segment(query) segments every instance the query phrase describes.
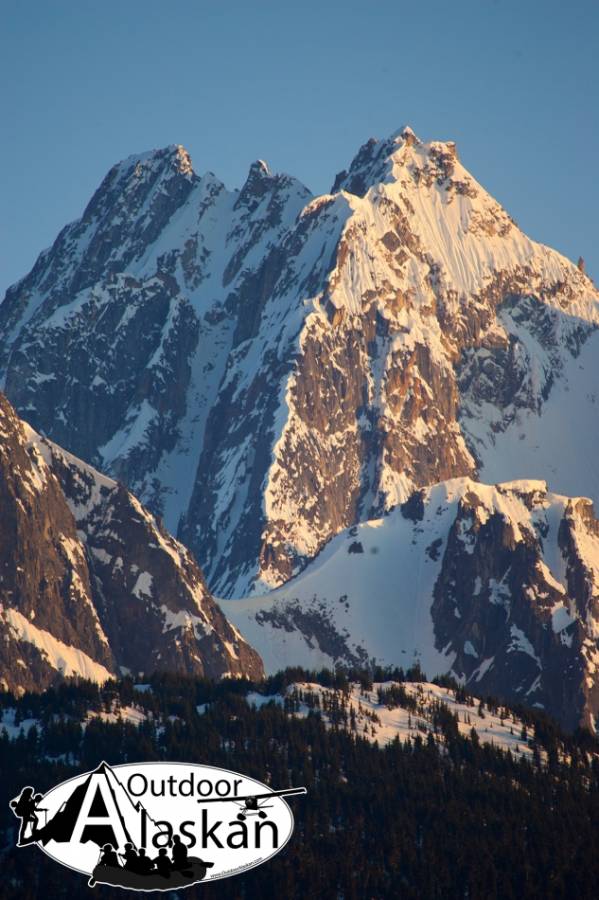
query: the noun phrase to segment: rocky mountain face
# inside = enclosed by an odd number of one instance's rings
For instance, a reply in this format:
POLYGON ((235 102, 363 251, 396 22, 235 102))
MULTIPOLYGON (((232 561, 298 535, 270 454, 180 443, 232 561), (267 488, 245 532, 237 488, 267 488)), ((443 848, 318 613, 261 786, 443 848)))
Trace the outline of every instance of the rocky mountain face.
POLYGON ((599 662, 597 613, 598 527, 589 499, 599 500, 597 392, 599 380, 599 294, 582 268, 529 238, 462 165, 453 142, 421 142, 408 127, 385 139, 368 141, 326 195, 315 197, 298 181, 255 162, 242 189, 230 191, 210 173, 198 177, 184 148, 174 146, 129 158, 111 169, 79 220, 67 226, 0 305, 0 383, 34 433, 6 408, 4 470, 3 607, 8 685, 46 684, 60 668, 99 673, 160 667, 218 675, 260 672, 260 660, 221 614, 190 554, 157 524, 154 515, 193 552, 232 620, 264 655, 269 670, 292 663, 420 663, 429 677, 450 670, 473 689, 544 707, 571 727, 581 721, 594 727, 599 704, 595 669, 599 662), (14 545, 22 555, 11 575, 14 545))
POLYGON ((462 477, 416 491, 406 502, 382 518, 362 523, 336 536, 299 576, 266 596, 225 602, 225 612, 263 654, 266 668, 274 672, 291 660, 307 668, 345 664, 362 666, 371 661, 408 668, 417 661, 429 678, 450 671, 475 693, 496 696, 546 709, 570 729, 581 723, 595 729, 599 713, 599 526, 590 500, 556 495, 541 481, 519 481, 489 486, 462 477))
POLYGON ((10 399, 34 427, 94 465, 120 479, 193 550, 213 590, 223 597, 242 596, 279 586, 303 568, 335 533, 403 503, 415 488, 459 475, 497 480, 546 477, 555 491, 599 497, 599 472, 587 463, 597 439, 595 393, 588 387, 599 377, 599 297, 590 279, 561 255, 528 239, 498 203, 463 169, 453 143, 422 143, 407 127, 386 140, 367 142, 327 195, 314 197, 292 177, 271 174, 263 162, 254 163, 241 191, 229 191, 212 175, 196 176, 184 148, 173 147, 128 159, 111 169, 79 221, 67 226, 26 277, 10 289, 0 307, 0 376, 10 399))
POLYGON ((225 617, 211 597, 198 566, 188 551, 172 538, 122 485, 112 481, 40 436, 19 419, 5 397, 0 394, 0 686, 13 691, 42 689, 63 676, 82 676, 100 682, 114 674, 168 670, 215 677, 246 675, 259 678, 263 670, 260 658, 225 617))

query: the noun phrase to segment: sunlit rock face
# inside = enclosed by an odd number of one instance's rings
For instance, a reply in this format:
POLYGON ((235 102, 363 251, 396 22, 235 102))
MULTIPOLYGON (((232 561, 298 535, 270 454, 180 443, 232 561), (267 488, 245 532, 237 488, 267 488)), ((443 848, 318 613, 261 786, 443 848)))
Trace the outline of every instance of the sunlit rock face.
POLYGON ((40 436, 18 418, 8 401, 0 394, 0 687, 14 691, 41 690, 63 677, 82 677, 101 682, 114 675, 148 673, 162 670, 209 677, 239 676, 262 677, 261 659, 232 626, 215 603, 191 554, 168 534, 122 484, 118 484, 40 436))
POLYGON ((4 388, 21 415, 53 440, 125 483, 194 552, 212 590, 221 597, 245 596, 282 585, 305 567, 337 532, 387 512, 424 485, 460 476, 503 482, 515 478, 545 478, 556 493, 599 497, 599 472, 587 463, 598 437, 592 383, 597 383, 599 296, 588 276, 559 254, 530 240, 460 163, 454 143, 423 142, 406 127, 384 141, 367 141, 327 195, 316 197, 290 176, 272 174, 262 161, 253 164, 241 191, 229 191, 211 174, 196 176, 185 150, 176 146, 129 159, 112 168, 79 221, 67 226, 27 277, 11 288, 0 308, 0 363, 4 388))
POLYGON ((382 517, 356 525, 334 537, 302 572, 288 583, 266 595, 223 603, 226 612, 263 656, 267 670, 275 671, 292 661, 309 669, 341 665, 367 667, 373 658, 380 664, 409 668, 417 662, 429 678, 450 672, 458 681, 482 696, 490 695, 547 710, 571 730, 582 724, 596 731, 599 711, 599 525, 589 499, 564 497, 550 492, 544 481, 522 480, 489 486, 468 478, 456 478, 415 491, 406 502, 382 517))

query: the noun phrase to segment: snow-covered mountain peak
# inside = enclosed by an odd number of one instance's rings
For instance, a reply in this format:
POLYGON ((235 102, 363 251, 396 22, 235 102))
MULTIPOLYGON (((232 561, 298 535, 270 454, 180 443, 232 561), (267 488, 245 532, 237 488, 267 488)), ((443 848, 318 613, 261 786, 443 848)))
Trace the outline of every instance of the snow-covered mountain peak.
POLYGON ((332 189, 333 193, 343 190, 361 197, 365 196, 370 189, 383 182, 391 182, 401 179, 401 169, 411 163, 417 166, 430 158, 456 158, 456 148, 453 142, 439 142, 423 143, 410 127, 406 125, 401 127, 384 139, 371 138, 361 146, 351 163, 349 169, 338 174, 332 189))
POLYGON ((280 208, 286 201, 284 197, 294 195, 302 197, 305 202, 311 198, 310 193, 300 181, 286 174, 272 172, 266 162, 262 160, 256 160, 250 166, 246 180, 238 195, 235 205, 235 210, 248 211, 253 214, 261 205, 266 198, 264 217, 268 218, 280 208))
POLYGON ((419 138, 410 126, 406 124, 398 129, 391 136, 397 143, 402 142, 409 144, 420 144, 421 142, 419 138))
POLYGON ((260 176, 264 175, 267 176, 271 174, 271 171, 266 161, 259 159, 253 162, 250 167, 249 171, 250 175, 255 175, 260 176))
POLYGON ((460 476, 506 482, 516 477, 545 478, 560 494, 599 496, 599 479, 584 461, 594 453, 596 354, 591 345, 599 320, 599 295, 584 273, 558 253, 529 239, 461 164, 452 142, 422 142, 406 127, 385 139, 366 142, 332 193, 314 198, 300 182, 255 161, 241 190, 230 191, 212 175, 191 175, 184 150, 176 146, 119 164, 103 184, 83 218, 65 229, 27 277, 9 290, 0 310, 0 376, 21 412, 58 443, 124 481, 194 550, 216 592, 231 597, 282 584, 298 571, 342 528, 381 516, 425 485, 460 476), (564 454, 560 447, 582 432, 587 438, 564 454), (542 441, 534 433, 546 410, 550 411, 542 441), (564 414, 574 417, 566 435, 559 423, 564 414))
POLYGON ((254 208, 258 205, 263 196, 273 187, 273 183, 277 181, 280 177, 272 173, 264 160, 256 160, 250 166, 246 180, 241 189, 236 204, 236 208, 243 206, 248 206, 254 208))
POLYGON ((134 191, 137 185, 145 183, 154 183, 166 180, 178 175, 183 177, 191 182, 197 179, 189 153, 181 144, 170 144, 166 147, 135 153, 127 157, 112 167, 102 182, 96 194, 101 194, 108 190, 117 188, 123 191, 134 191))
POLYGON ((177 163, 180 173, 192 176, 194 172, 192 161, 189 152, 181 145, 175 145, 177 163))
POLYGON ((316 636, 325 660, 359 661, 363 652, 391 660, 423 649, 429 674, 449 668, 475 683, 547 704, 566 667, 573 665, 568 703, 575 709, 599 709, 599 682, 586 683, 598 666, 599 527, 587 495, 599 500, 599 473, 588 461, 596 456, 599 367, 599 296, 591 281, 569 260, 524 235, 502 207, 461 165, 453 142, 423 142, 407 127, 364 144, 331 193, 314 198, 300 182, 254 161, 242 189, 230 191, 213 175, 196 176, 182 146, 132 157, 112 169, 80 220, 66 227, 27 277, 9 290, 0 310, 0 373, 9 396, 37 430, 128 485, 193 552, 219 596, 248 598, 277 587, 276 596, 246 601, 257 638, 298 652, 316 636), (374 611, 373 596, 388 598, 374 611))

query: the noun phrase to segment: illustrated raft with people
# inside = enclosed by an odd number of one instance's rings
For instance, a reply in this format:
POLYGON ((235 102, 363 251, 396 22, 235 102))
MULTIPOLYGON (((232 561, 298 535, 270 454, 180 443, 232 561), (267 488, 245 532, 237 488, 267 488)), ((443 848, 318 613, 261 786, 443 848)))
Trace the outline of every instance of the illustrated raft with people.
POLYGON ((188 854, 188 850, 178 834, 174 834, 171 843, 171 856, 169 857, 166 847, 159 849, 157 857, 149 857, 145 848, 137 848, 130 842, 126 843, 121 853, 109 842, 101 848, 100 858, 88 882, 90 887, 94 887, 97 883, 141 890, 169 890, 190 885, 203 880, 207 872, 214 864, 188 854))

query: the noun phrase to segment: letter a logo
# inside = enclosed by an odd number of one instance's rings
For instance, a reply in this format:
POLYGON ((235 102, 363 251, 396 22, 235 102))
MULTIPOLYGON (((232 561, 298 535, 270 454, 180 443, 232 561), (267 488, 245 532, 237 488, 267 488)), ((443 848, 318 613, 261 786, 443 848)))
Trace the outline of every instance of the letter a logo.
POLYGON ((99 843, 103 841, 109 842, 115 846, 122 846, 129 838, 128 834, 108 781, 103 775, 95 774, 90 778, 70 839, 74 843, 83 843, 89 840, 99 843))

